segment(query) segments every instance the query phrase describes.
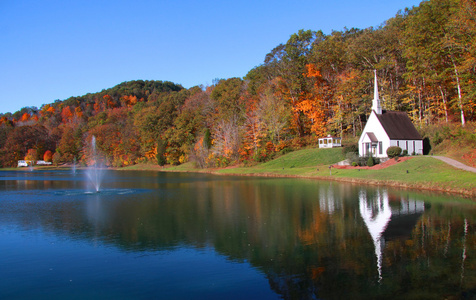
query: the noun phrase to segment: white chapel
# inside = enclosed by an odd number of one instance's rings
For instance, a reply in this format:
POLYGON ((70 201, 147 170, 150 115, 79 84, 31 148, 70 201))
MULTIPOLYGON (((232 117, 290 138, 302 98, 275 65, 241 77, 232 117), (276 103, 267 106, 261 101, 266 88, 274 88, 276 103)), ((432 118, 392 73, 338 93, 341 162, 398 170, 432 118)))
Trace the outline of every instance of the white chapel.
POLYGON ((387 157, 386 150, 391 146, 397 146, 401 148, 403 153, 405 149, 409 155, 423 155, 423 140, 408 116, 405 112, 391 111, 382 110, 379 97, 376 71, 374 71, 375 75, 374 92, 374 98, 372 104, 372 110, 370 115, 359 140, 359 156, 367 156, 371 155, 374 157, 383 158, 387 157))

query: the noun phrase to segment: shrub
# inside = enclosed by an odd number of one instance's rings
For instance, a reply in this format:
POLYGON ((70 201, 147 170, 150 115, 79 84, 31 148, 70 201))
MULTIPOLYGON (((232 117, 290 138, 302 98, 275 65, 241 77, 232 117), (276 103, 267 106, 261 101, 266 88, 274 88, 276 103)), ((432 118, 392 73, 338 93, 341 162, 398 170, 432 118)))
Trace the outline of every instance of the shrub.
POLYGON ((396 146, 392 146, 388 148, 386 152, 388 157, 391 158, 397 157, 401 154, 402 150, 400 147, 396 146))
POLYGON ((293 151, 294 150, 288 147, 285 147, 287 148, 283 148, 280 152, 279 151, 280 155, 284 155, 293 151))
POLYGON ((374 166, 374 160, 372 156, 369 156, 368 160, 367 161, 367 166, 370 167, 374 166))
POLYGON ((408 156, 408 150, 403 150, 402 155, 403 156, 408 156))
POLYGON ((358 165, 359 159, 359 157, 357 153, 352 152, 348 152, 346 155, 346 158, 349 163, 353 165, 355 163, 357 165, 358 165))
POLYGON ((350 144, 352 145, 344 146, 342 150, 343 155, 347 156, 348 153, 354 153, 358 154, 359 151, 358 146, 357 144, 350 144))

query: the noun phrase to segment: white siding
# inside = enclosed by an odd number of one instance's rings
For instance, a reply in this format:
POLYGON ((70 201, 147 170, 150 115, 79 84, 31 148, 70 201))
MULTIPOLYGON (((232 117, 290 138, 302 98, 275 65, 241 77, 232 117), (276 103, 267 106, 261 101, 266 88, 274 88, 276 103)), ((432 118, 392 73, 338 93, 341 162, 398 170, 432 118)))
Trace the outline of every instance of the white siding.
POLYGON ((403 153, 403 150, 407 150, 408 154, 408 155, 412 155, 414 153, 417 155, 423 155, 423 141, 421 140, 391 140, 391 146, 397 146, 401 148, 403 153))
POLYGON ((412 155, 414 151, 416 155, 423 155, 423 140, 390 140, 382 125, 380 123, 373 110, 359 140, 359 156, 364 156, 368 155, 366 152, 366 144, 371 142, 366 133, 371 131, 375 136, 380 143, 381 141, 382 148, 381 155, 379 148, 381 144, 377 143, 377 147, 373 153, 371 154, 375 157, 384 158, 382 157, 387 157, 386 150, 391 146, 399 146, 402 150, 407 150, 408 154, 412 155))
POLYGON ((382 125, 380 123, 373 110, 359 140, 359 156, 366 156, 365 149, 365 143, 370 142, 365 140, 367 136, 366 133, 371 131, 376 137, 379 142, 382 142, 382 154, 380 154, 379 147, 378 143, 374 154, 371 154, 375 157, 387 157, 386 150, 390 145, 390 140, 382 125))
POLYGON ((341 147, 341 138, 331 137, 327 137, 325 138, 320 138, 318 139, 319 143, 319 148, 328 148, 341 147))

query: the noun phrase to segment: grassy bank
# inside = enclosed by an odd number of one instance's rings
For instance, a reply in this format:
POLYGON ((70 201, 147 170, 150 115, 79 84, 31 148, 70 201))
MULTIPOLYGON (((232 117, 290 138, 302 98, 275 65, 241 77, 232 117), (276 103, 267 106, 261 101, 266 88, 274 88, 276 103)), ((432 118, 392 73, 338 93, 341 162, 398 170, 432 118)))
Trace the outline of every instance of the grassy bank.
POLYGON ((166 167, 163 171, 209 172, 218 174, 297 177, 303 177, 351 182, 362 184, 369 184, 393 186, 440 191, 462 194, 472 197, 476 197, 476 174, 470 172, 457 169, 429 156, 419 156, 383 169, 329 169, 329 166, 345 158, 341 155, 341 149, 304 149, 287 154, 272 161, 250 167, 233 167, 221 169, 196 169, 190 163, 174 167, 166 167))

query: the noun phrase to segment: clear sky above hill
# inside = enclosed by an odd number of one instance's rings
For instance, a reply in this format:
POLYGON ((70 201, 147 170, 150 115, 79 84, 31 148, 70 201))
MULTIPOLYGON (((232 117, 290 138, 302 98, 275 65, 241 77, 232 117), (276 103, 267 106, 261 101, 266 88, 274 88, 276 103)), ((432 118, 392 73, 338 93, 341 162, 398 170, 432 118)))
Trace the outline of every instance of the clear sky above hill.
POLYGON ((314 0, 293 1, 287 0, 198 1, 194 0, 100 0, 65 1, 61 0, 0 0, 0 90, 1 96, 0 113, 13 112, 27 106, 39 107, 43 104, 100 91, 128 80, 159 80, 176 82, 187 88, 197 85, 210 85, 215 78, 243 77, 254 67, 263 63, 265 55, 277 45, 286 42, 291 35, 301 29, 322 30, 325 34, 345 28, 358 28, 377 27, 406 7, 419 6, 420 0, 397 0, 393 1, 371 0, 336 0, 332 1, 314 0))

